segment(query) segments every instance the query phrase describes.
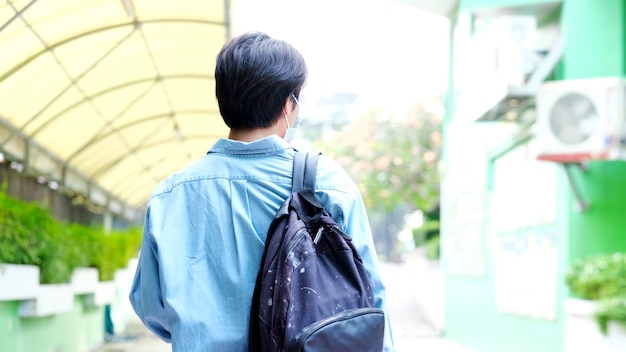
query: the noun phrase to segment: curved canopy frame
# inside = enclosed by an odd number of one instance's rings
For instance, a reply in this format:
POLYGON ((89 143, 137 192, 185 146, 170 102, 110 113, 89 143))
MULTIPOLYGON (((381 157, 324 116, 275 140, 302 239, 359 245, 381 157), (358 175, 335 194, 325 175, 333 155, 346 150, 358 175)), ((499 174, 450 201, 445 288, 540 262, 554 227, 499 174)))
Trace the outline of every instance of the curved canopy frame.
POLYGON ((43 177, 70 193, 83 194, 88 201, 105 209, 113 202, 116 209, 142 209, 152 190, 163 178, 205 154, 217 138, 225 137, 228 131, 220 116, 214 91, 215 57, 229 36, 229 0, 0 0, 0 151, 5 158, 23 165, 24 172, 43 177))

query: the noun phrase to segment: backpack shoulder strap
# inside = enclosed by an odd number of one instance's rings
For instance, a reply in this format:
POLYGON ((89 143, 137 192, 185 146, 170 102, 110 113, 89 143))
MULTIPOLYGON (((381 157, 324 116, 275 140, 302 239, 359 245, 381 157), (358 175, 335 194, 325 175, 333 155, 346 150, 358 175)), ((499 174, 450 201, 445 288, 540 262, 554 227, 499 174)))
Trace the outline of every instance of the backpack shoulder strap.
POLYGON ((300 152, 296 151, 293 164, 292 185, 292 192, 298 192, 308 188, 315 191, 315 187, 317 164, 320 153, 304 152, 300 152))

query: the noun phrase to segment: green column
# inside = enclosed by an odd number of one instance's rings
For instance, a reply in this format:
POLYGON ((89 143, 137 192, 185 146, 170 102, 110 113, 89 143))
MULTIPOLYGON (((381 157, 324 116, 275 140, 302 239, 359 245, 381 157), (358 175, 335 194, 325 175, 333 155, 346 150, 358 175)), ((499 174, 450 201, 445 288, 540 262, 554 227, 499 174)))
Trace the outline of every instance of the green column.
MULTIPOLYGON (((590 210, 580 212, 575 209, 571 190, 561 205, 567 208, 565 223, 568 235, 568 263, 578 258, 600 253, 610 253, 618 251, 626 251, 626 161, 595 161, 590 163, 587 170, 573 170, 574 181, 581 193, 591 204, 590 210)), ((613 76, 626 77, 626 0, 570 0, 563 3, 562 22, 562 29, 567 39, 567 43, 563 59, 564 67, 564 79, 574 79, 613 76)), ((564 176, 562 181, 567 182, 564 176)))
POLYGON ((562 22, 562 31, 566 35, 567 43, 564 58, 565 79, 589 78, 607 76, 622 76, 626 75, 625 49, 626 31, 625 27, 626 11, 626 0, 570 0, 563 3, 562 22))

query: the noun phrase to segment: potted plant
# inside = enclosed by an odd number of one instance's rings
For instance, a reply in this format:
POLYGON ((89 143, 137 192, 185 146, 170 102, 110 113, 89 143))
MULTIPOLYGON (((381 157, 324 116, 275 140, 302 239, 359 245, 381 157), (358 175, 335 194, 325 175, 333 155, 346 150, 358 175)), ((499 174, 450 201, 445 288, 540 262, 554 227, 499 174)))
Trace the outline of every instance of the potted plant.
POLYGON ((593 351, 622 351, 626 342, 626 282, 626 253, 613 253, 593 256, 575 261, 566 274, 566 283, 575 298, 571 298, 566 301, 566 310, 568 314, 566 322, 566 350, 578 350, 593 346, 593 351))
POLYGON ((621 295, 616 297, 601 300, 595 315, 600 326, 600 330, 608 337, 608 344, 614 351, 626 351, 626 292, 621 295))
POLYGON ((596 301, 606 298, 614 297, 622 295, 626 293, 626 253, 615 253, 607 255, 599 255, 575 261, 566 274, 566 282, 572 293, 581 298, 596 301))

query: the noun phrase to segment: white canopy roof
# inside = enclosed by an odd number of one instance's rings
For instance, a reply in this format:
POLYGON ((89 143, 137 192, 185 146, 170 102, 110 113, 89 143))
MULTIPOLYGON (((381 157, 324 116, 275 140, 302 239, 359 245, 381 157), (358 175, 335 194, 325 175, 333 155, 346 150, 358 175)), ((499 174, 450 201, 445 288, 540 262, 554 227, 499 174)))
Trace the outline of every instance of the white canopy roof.
POLYGON ((214 92, 214 68, 216 55, 229 36, 229 0, 5 0, 0 3, 0 150, 7 159, 18 162, 19 168, 60 185, 65 190, 83 194, 93 203, 117 210, 144 205, 152 189, 166 176, 201 156, 217 138, 227 136, 227 128, 220 117, 214 92))

